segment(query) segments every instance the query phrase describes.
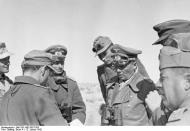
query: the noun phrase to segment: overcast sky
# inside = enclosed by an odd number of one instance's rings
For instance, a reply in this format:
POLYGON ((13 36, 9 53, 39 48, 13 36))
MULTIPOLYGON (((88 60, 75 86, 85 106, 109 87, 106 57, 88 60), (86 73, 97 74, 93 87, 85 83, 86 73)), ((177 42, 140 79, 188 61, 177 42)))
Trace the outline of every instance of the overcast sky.
POLYGON ((98 81, 96 73, 96 67, 101 63, 92 51, 92 43, 95 38, 100 35, 109 36, 114 43, 142 50, 144 52, 139 57, 145 66, 151 78, 156 82, 159 76, 158 63, 158 54, 161 46, 152 46, 152 43, 157 40, 158 37, 156 32, 152 28, 154 25, 167 20, 176 19, 185 19, 190 20, 190 0, 0 0, 0 41, 6 42, 8 50, 9 50, 15 54, 11 58, 10 74, 8 74, 12 79, 16 76, 21 74, 21 70, 20 66, 24 55, 33 49, 44 49, 53 44, 64 44, 68 49, 68 54, 66 60, 65 68, 68 74, 79 82, 90 82, 97 83, 98 81))

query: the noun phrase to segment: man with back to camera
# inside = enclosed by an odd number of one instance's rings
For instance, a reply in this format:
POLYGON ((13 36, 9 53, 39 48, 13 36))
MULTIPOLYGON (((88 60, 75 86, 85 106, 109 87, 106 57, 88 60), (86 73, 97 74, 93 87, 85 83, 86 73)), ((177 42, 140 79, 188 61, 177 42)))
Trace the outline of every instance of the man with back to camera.
POLYGON ((85 123, 86 115, 86 107, 81 94, 78 86, 76 81, 68 77, 65 72, 64 67, 65 58, 67 54, 67 49, 65 46, 61 45, 54 45, 49 47, 44 51, 50 53, 56 58, 52 65, 53 67, 57 72, 54 72, 51 74, 50 75, 47 83, 49 87, 53 90, 55 97, 56 100, 58 104, 58 106, 63 116, 67 121, 69 123, 72 125, 82 125, 85 123))
POLYGON ((57 106, 53 93, 49 87, 44 86, 51 70, 55 70, 51 67, 52 61, 52 55, 43 51, 37 50, 32 50, 24 56, 24 60, 21 65, 23 72, 23 76, 19 76, 15 77, 14 86, 3 96, 2 103, 0 111, 0 125, 22 126, 27 125, 50 126, 67 125, 67 121, 63 118, 59 109, 57 106))

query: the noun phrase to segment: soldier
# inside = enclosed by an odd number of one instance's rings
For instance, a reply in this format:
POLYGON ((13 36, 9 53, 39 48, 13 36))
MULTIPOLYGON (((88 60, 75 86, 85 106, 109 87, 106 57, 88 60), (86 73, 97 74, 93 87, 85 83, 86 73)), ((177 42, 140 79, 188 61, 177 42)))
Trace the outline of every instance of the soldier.
POLYGON ((67 125, 67 121, 63 118, 59 109, 57 106, 53 93, 49 87, 47 87, 43 86, 47 79, 50 71, 54 69, 51 66, 52 59, 52 55, 43 51, 35 50, 33 50, 25 55, 24 57, 24 61, 22 63, 23 76, 17 76, 14 83, 13 87, 5 94, 2 100, 2 105, 0 111, 0 125, 15 125, 19 126, 30 125, 39 125, 41 126, 46 125, 50 126, 57 125, 67 125))
MULTIPOLYGON (((173 111, 169 117, 169 118, 166 125, 190 125, 190 116, 189 118, 190 112, 190 102, 189 104, 190 98, 190 78, 189 80, 190 72, 190 63, 189 59, 190 55, 190 51, 185 48, 183 48, 187 50, 183 51, 178 48, 168 46, 164 46, 160 51, 159 57, 160 65, 159 67, 160 71, 160 78, 164 92, 168 102, 169 106, 173 111)), ((160 106, 161 101, 161 97, 155 92, 151 92, 147 97, 147 103, 151 108, 151 106, 156 107, 155 105, 159 105, 160 106), (154 100, 154 102, 151 101, 154 100)), ((188 43, 183 43, 184 47, 188 47, 188 43)))
MULTIPOLYGON (((108 88, 115 84, 116 82, 117 84, 119 79, 118 76, 117 71, 113 70, 111 66, 113 59, 110 57, 113 52, 112 53, 112 49, 116 48, 120 49, 125 48, 120 45, 116 44, 115 44, 107 37, 100 36, 96 38, 93 45, 93 52, 95 52, 97 56, 98 54, 99 59, 103 61, 105 63, 97 67, 97 69, 98 77, 102 93, 103 97, 105 101, 106 105, 101 105, 100 112, 102 118, 101 119, 101 125, 107 125, 111 124, 107 119, 107 117, 105 120, 105 114, 106 106, 108 106, 108 88)), ((136 62, 138 67, 138 72, 140 72, 144 77, 149 78, 149 77, 143 65, 138 58, 136 58, 136 62)), ((134 51, 133 48, 132 50, 134 51)))
POLYGON ((168 21, 158 24, 153 27, 154 30, 158 32, 159 39, 155 42, 154 41, 153 45, 157 45, 160 44, 164 46, 169 46, 181 49, 182 51, 185 47, 183 46, 188 46, 189 48, 189 45, 184 45, 184 43, 187 43, 189 39, 190 34, 190 21, 184 20, 172 20, 168 21))
POLYGON ((64 67, 65 58, 67 54, 67 50, 65 46, 61 45, 54 45, 44 50, 47 52, 53 54, 56 58, 56 59, 52 66, 57 72, 58 73, 54 72, 49 76, 49 79, 47 83, 53 91, 60 110, 63 116, 69 123, 72 121, 72 124, 75 123, 78 125, 84 124, 86 117, 86 107, 81 95, 79 88, 76 81, 68 77, 65 72, 64 67))
POLYGON ((5 43, 1 42, 0 43, 0 102, 3 96, 9 89, 13 83, 11 79, 8 79, 10 78, 6 76, 6 75, 4 74, 9 72, 9 67, 10 63, 9 61, 11 53, 7 51, 9 50, 6 49, 6 47, 5 43))
MULTIPOLYGON (((109 37, 103 36, 99 36, 94 40, 93 47, 92 51, 96 53, 100 60, 104 62, 103 64, 97 67, 97 72, 99 81, 101 88, 102 94, 105 101, 106 94, 105 91, 107 85, 108 85, 117 81, 117 73, 110 69, 109 65, 112 63, 112 59, 111 59, 108 57, 105 56, 112 54, 111 49, 116 46, 117 47, 121 47, 122 49, 122 46, 117 44, 113 44, 109 37)), ((144 76, 147 77, 149 77, 147 72, 146 72, 145 68, 139 59, 137 57, 137 64, 139 68, 140 73, 144 76)))
POLYGON ((92 51, 96 53, 96 54, 99 58, 100 60, 104 62, 105 63, 97 67, 98 80, 99 80, 100 85, 102 94, 105 101, 106 101, 106 86, 117 81, 117 73, 112 70, 109 66, 112 61, 113 60, 105 59, 105 56, 109 55, 111 52, 110 48, 111 49, 113 45, 112 41, 107 37, 100 36, 98 37, 94 40, 93 47, 92 51))
POLYGON ((118 83, 113 84, 113 85, 108 88, 108 93, 107 97, 109 108, 111 107, 111 123, 113 119, 114 120, 113 125, 152 125, 151 120, 150 122, 151 115, 145 103, 145 99, 148 93, 156 89, 154 84, 152 80, 151 81, 148 77, 144 77, 139 71, 137 64, 137 59, 138 54, 141 54, 141 51, 130 48, 128 48, 121 46, 116 46, 112 48, 111 53, 112 51, 111 57, 113 60, 112 65, 112 69, 116 71, 117 73, 118 79, 118 83))
MULTIPOLYGON (((168 46, 172 47, 177 48, 183 51, 186 50, 190 50, 190 48, 188 44, 185 44, 189 42, 190 38, 190 21, 177 19, 179 20, 172 20, 161 23, 154 26, 153 29, 158 32, 159 39, 155 42, 154 41, 153 45, 157 45, 160 44, 164 46, 168 46)), ((170 114, 171 114, 172 111, 173 110, 168 107, 168 103, 166 99, 162 99, 162 106, 161 104, 162 109, 161 111, 159 107, 153 109, 153 121, 155 125, 164 125, 166 124, 170 114), (166 104, 163 104, 164 103, 166 104)), ((162 92, 163 92, 161 87, 158 94, 161 94, 162 98, 165 98, 164 93, 159 93, 162 92)))

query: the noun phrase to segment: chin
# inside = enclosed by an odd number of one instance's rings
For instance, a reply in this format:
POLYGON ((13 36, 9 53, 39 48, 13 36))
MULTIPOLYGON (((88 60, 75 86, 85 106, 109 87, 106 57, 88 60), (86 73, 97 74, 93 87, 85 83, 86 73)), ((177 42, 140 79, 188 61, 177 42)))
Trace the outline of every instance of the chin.
POLYGON ((63 71, 64 70, 56 69, 57 72, 62 73, 63 71))
POLYGON ((171 110, 173 111, 179 108, 178 107, 176 104, 177 103, 173 103, 170 101, 171 102, 168 101, 167 105, 165 102, 166 106, 167 107, 171 110))

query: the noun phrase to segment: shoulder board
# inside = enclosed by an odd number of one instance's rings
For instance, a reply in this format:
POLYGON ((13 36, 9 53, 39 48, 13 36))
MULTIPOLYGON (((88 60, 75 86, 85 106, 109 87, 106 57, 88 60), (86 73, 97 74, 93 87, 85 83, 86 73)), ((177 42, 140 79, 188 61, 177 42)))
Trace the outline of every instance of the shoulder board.
POLYGON ((50 89, 50 87, 43 86, 38 84, 30 84, 32 85, 46 89, 50 89))

